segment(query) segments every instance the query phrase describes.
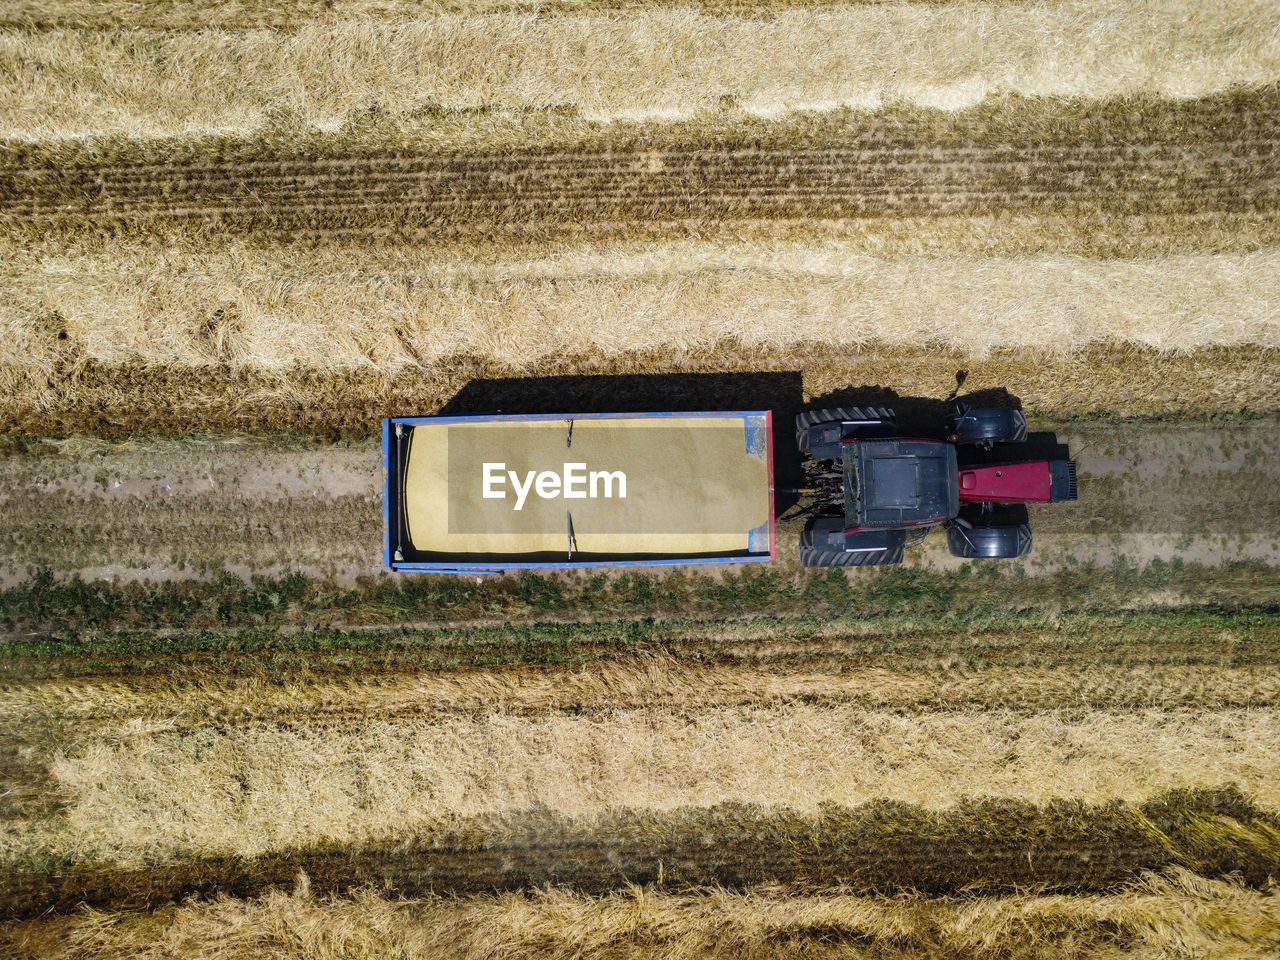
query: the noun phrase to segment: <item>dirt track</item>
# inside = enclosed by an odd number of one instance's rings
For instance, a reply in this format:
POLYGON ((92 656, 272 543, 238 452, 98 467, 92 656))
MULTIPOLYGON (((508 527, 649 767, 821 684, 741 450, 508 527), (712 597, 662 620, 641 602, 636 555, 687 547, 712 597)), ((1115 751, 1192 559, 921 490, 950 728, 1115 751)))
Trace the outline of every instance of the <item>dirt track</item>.
MULTIPOLYGON (((11 584, 43 565, 65 574, 128 580, 210 577, 225 569, 244 575, 292 568, 346 582, 381 570, 381 457, 377 444, 272 446, 261 441, 138 441, 119 445, 94 441, 71 441, 0 459, 0 499, 9 521, 0 540, 0 574, 11 584)), ((1245 557, 1280 563, 1280 436, 1269 421, 1250 424, 1062 425, 1055 430, 1080 463, 1081 502, 1037 509, 1032 516, 1038 539, 1028 570, 1054 569, 1071 562, 1168 559, 1217 563, 1245 557)), ((919 556, 928 562, 951 563, 940 538, 934 537, 919 556)), ((779 551, 787 551, 798 526, 783 524, 779 551)))

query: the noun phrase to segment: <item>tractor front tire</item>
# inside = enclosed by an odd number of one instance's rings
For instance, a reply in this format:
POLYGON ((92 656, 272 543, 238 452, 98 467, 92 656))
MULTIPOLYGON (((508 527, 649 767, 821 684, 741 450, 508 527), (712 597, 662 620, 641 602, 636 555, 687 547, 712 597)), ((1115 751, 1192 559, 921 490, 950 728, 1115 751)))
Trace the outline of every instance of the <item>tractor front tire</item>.
POLYGON ((967 521, 967 525, 955 524, 947 529, 949 551, 954 556, 967 559, 1012 559, 1030 554, 1032 546, 1032 535, 1025 505, 1010 505, 988 511, 964 510, 960 516, 967 521))
POLYGON ((948 440, 959 445, 971 445, 983 450, 990 450, 998 443, 1021 443, 1027 440, 1027 423, 1024 415, 1021 411, 1008 408, 985 408, 967 410, 950 423, 948 440))

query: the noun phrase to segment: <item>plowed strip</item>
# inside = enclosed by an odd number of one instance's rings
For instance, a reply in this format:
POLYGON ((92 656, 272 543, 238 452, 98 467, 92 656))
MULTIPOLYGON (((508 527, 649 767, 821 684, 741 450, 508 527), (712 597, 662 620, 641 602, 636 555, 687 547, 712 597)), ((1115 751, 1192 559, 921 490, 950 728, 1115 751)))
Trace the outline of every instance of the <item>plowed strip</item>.
POLYGON ((461 234, 640 221, 910 216, 1018 211, 1177 215, 1206 211, 1246 213, 1275 208, 1280 198, 1280 95, 1270 90, 1251 95, 1181 103, 1117 102, 1095 112, 1047 101, 1039 110, 1013 109, 1023 124, 979 110, 956 117, 904 112, 769 124, 695 146, 659 127, 615 144, 589 139, 573 150, 517 148, 490 154, 428 150, 404 144, 377 151, 306 157, 275 157, 267 146, 261 154, 163 164, 33 163, 14 151, 0 171, 0 221, 11 229, 159 230, 177 225, 283 233, 337 230, 423 230, 461 234))

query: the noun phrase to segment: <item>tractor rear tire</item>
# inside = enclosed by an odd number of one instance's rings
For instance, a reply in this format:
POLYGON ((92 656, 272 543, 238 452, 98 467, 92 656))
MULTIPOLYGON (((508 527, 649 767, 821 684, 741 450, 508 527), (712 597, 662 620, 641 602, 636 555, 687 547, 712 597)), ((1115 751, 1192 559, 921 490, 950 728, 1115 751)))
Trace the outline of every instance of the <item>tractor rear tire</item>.
POLYGON ((885 566, 902 564, 904 556, 904 549, 902 545, 876 552, 834 550, 815 547, 812 530, 804 530, 800 536, 800 548, 799 553, 802 566, 808 568, 831 567, 885 566))
POLYGON ((896 421, 896 414, 892 409, 868 407, 864 408, 853 407, 803 411, 796 418, 796 441, 799 452, 803 455, 809 453, 809 429, 817 424, 835 421, 860 420, 874 420, 892 423, 896 421))

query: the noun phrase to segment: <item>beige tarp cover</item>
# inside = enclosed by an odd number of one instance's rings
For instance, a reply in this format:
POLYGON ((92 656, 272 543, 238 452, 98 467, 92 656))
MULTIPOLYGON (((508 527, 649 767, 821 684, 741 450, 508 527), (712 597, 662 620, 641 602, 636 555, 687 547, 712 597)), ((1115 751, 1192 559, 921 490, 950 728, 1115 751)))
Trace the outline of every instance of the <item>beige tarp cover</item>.
POLYGON ((414 426, 404 466, 404 508, 409 539, 415 550, 451 556, 470 554, 502 555, 559 554, 569 560, 569 531, 572 524, 574 555, 710 556, 768 552, 771 502, 765 415, 713 415, 573 419, 571 434, 568 420, 475 420, 414 426), (625 498, 616 476, 608 491, 602 477, 594 484, 594 496, 567 498, 556 487, 563 483, 567 463, 580 465, 569 469, 572 493, 592 493, 591 474, 619 471, 625 475, 625 498), (523 487, 530 473, 553 472, 558 480, 544 482, 545 498, 531 485, 520 510, 510 470, 523 487), (485 497, 485 463, 491 465, 489 493, 506 495, 485 497))

